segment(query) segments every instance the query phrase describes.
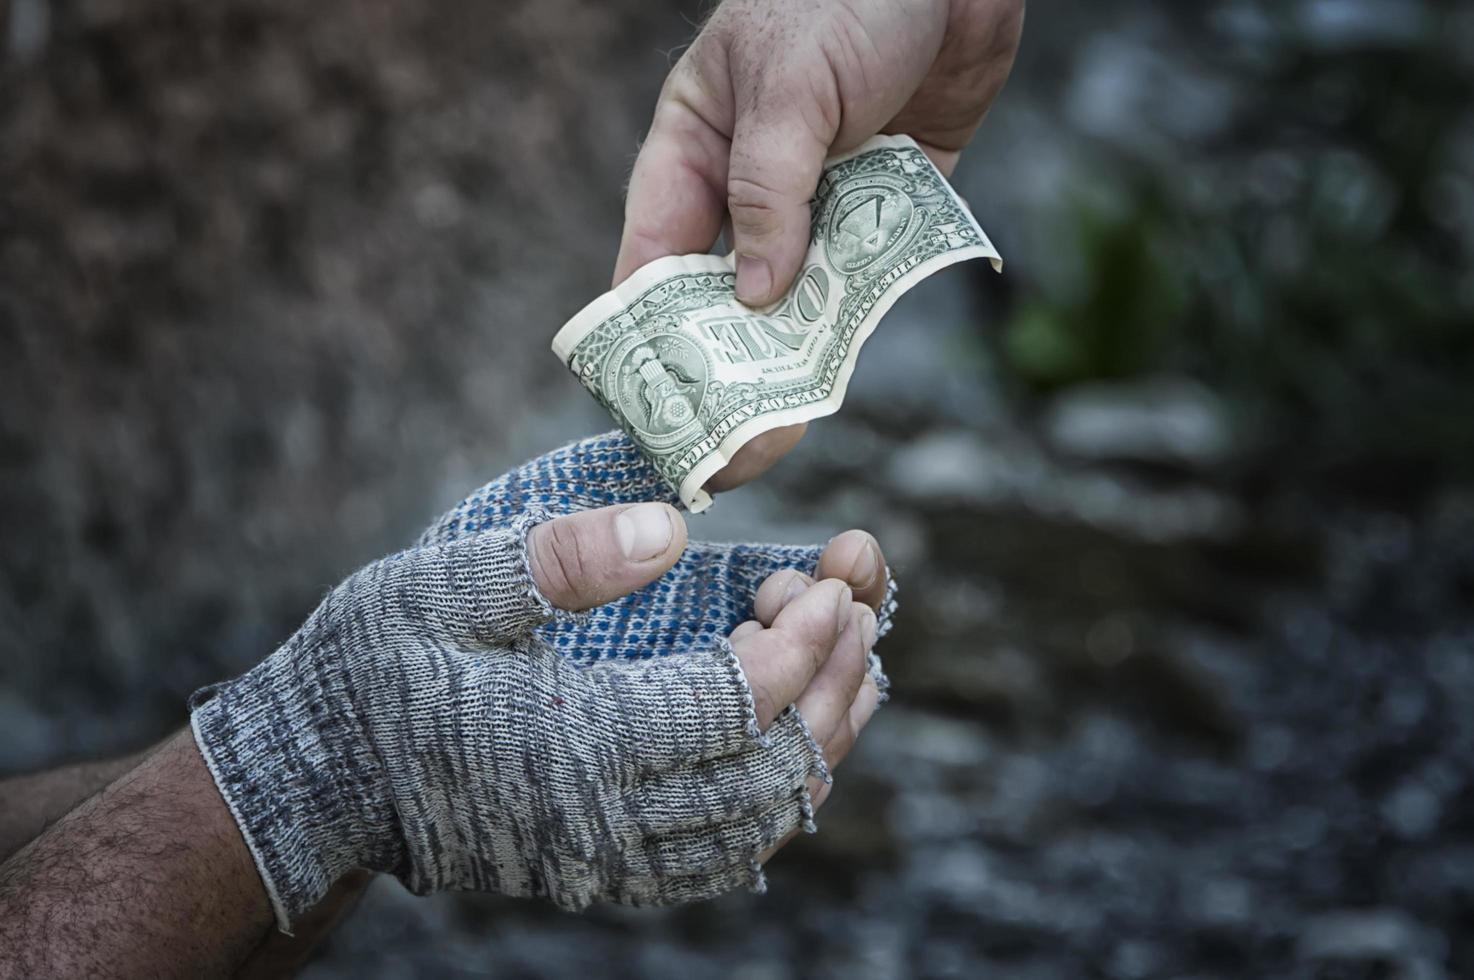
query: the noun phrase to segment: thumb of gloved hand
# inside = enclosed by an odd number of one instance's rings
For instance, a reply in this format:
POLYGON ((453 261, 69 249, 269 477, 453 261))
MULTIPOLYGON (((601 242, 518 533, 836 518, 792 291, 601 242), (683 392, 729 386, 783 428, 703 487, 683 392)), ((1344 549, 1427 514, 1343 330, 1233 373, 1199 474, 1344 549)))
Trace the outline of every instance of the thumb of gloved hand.
POLYGON ((533 527, 526 538, 529 569, 540 592, 556 608, 573 611, 589 609, 629 594, 660 577, 676 563, 687 545, 687 529, 681 514, 669 504, 653 502, 609 507, 563 516, 533 527))

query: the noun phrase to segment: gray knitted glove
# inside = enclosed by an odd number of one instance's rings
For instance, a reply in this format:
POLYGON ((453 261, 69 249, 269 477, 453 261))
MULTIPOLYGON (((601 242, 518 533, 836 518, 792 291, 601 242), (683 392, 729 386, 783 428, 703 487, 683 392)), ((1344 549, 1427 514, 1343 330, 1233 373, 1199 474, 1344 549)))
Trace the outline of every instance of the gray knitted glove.
POLYGON ((554 615, 528 573, 525 535, 541 515, 532 514, 499 528, 403 552, 367 566, 336 588, 289 642, 245 676, 197 693, 191 703, 196 741, 251 850, 284 931, 346 871, 360 867, 393 874, 415 893, 465 888, 550 899, 571 909, 602 899, 632 904, 676 903, 706 898, 761 879, 754 857, 811 818, 806 778, 828 778, 819 749, 792 707, 760 735, 750 692, 730 646, 724 640, 682 656, 575 666, 532 632, 554 615))

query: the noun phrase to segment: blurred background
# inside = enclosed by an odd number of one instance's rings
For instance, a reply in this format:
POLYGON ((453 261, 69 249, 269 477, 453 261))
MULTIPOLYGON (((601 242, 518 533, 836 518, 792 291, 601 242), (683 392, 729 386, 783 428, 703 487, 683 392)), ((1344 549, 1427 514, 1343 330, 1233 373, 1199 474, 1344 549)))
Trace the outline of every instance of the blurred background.
MULTIPOLYGON (((817 836, 796 842, 772 865, 772 891, 675 911, 600 910, 577 918, 534 904, 457 895, 418 900, 381 880, 307 976, 1019 977, 1459 977, 1474 969, 1474 370, 1474 6, 1449 0, 1058 0, 1032 9, 1015 75, 955 177, 1008 264, 950 269, 907 297, 867 346, 845 405, 760 484, 722 497, 693 535, 806 541, 859 525, 877 533, 902 580, 902 612, 884 653, 896 692, 844 767, 817 836)), ((562 321, 607 286, 620 225, 622 186, 666 68, 702 13, 699 2, 398 0, 0 0, 0 773, 136 749, 182 724, 187 693, 263 658, 355 566, 407 543, 442 508, 523 458, 609 424, 546 347, 562 321)))

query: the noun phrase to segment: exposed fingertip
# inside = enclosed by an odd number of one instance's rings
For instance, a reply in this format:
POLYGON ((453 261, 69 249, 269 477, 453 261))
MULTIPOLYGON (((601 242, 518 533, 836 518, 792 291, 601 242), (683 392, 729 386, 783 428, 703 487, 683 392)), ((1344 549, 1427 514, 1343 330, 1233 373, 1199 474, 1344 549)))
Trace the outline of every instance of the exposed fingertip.
POLYGON ((853 600, 853 590, 846 584, 842 584, 837 600, 835 627, 837 634, 843 633, 850 621, 851 607, 853 600))
POLYGON ((834 537, 827 543, 821 556, 817 571, 820 576, 842 578, 860 595, 860 600, 875 609, 883 597, 886 572, 885 560, 878 542, 870 533, 857 529, 852 529, 834 537))
POLYGON ((846 579, 854 588, 863 590, 873 585, 880 572, 881 563, 876 543, 868 536, 853 560, 846 579))
POLYGON ((626 509, 615 516, 615 529, 621 552, 629 560, 639 562, 649 561, 665 554, 673 542, 679 517, 672 507, 663 503, 642 503, 626 509))
POLYGON ((741 623, 733 630, 729 636, 729 641, 734 643, 747 636, 760 632, 763 628, 762 624, 754 620, 748 620, 741 623))
POLYGON ((772 623, 779 613, 813 585, 813 579, 796 569, 785 569, 773 573, 760 585, 754 600, 754 618, 765 625, 772 623))
POLYGON ((840 580, 826 579, 810 587, 777 614, 772 621, 772 628, 800 641, 815 659, 815 668, 827 660, 847 622, 850 591, 840 580))

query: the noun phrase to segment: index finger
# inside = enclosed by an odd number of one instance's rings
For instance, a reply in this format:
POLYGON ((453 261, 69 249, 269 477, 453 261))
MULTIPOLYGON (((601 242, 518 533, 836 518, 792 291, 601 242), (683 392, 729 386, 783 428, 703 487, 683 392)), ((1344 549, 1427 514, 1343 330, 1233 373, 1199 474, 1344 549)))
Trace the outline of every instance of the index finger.
POLYGON ((770 628, 744 634, 733 640, 732 645, 752 694, 759 727, 765 730, 783 709, 796 700, 831 655, 840 632, 849 621, 852 602, 851 590, 843 582, 828 580, 812 587, 789 603, 779 614, 770 628))
POLYGON ((626 199, 624 227, 613 279, 615 286, 645 264, 665 256, 708 252, 719 237, 725 217, 729 140, 706 122, 684 101, 669 92, 677 83, 673 76, 658 105, 648 136, 636 159, 626 199))

